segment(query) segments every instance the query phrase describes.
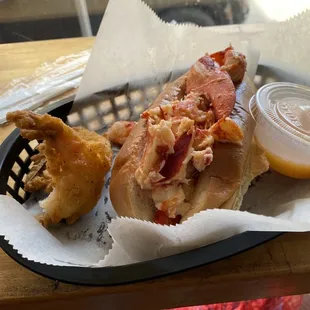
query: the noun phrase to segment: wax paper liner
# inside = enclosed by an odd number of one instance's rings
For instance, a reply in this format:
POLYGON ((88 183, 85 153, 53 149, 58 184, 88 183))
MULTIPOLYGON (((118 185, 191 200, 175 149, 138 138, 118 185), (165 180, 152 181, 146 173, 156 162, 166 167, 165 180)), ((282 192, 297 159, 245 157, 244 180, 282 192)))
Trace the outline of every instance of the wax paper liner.
MULTIPOLYGON (((197 214, 183 224, 172 227, 159 226, 154 224, 133 219, 121 218, 114 219, 107 230, 108 223, 115 215, 108 196, 109 174, 100 200, 94 210, 70 227, 62 224, 57 227, 46 230, 35 221, 32 214, 38 211, 37 197, 26 204, 26 209, 9 197, 0 196, 0 234, 23 256, 34 261, 53 265, 68 266, 101 266, 126 264, 176 253, 218 241, 246 230, 265 230, 304 231, 309 230, 310 226, 307 222, 309 199, 309 183, 291 180, 273 173, 264 175, 258 182, 254 182, 245 197, 243 207, 251 212, 278 216, 283 218, 267 217, 240 211, 218 210, 210 210, 197 214), (270 200, 268 212, 263 208, 270 200), (294 194, 289 198, 287 191, 294 194), (283 184, 280 189, 276 184, 283 184), (110 234, 114 241, 112 250, 112 241, 110 234)), ((248 74, 254 79, 260 49, 262 62, 269 61, 278 65, 285 61, 297 71, 304 72, 308 61, 304 56, 308 53, 303 47, 304 41, 294 39, 294 46, 287 45, 285 51, 281 50, 282 42, 290 42, 290 27, 294 35, 302 17, 304 23, 309 19, 309 11, 280 25, 287 31, 277 29, 280 23, 254 27, 249 31, 236 31, 228 35, 189 25, 171 25, 161 22, 149 8, 139 0, 111 0, 101 25, 94 47, 84 74, 74 107, 75 112, 84 106, 94 95, 100 99, 102 93, 116 86, 130 89, 132 81, 140 81, 141 87, 145 79, 153 85, 161 85, 175 78, 206 52, 213 52, 224 48, 231 43, 235 48, 248 56, 248 74)), ((301 28, 298 37, 303 40, 308 33, 306 26, 301 28)))

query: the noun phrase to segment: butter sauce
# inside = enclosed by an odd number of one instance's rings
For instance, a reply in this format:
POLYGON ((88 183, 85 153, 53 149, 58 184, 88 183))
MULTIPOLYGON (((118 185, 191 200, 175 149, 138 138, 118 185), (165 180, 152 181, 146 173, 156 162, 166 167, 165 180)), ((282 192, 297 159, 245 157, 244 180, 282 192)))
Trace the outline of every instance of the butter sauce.
POLYGON ((257 143, 264 149, 271 168, 282 174, 293 178, 302 179, 310 179, 310 88, 292 83, 270 83, 259 89, 257 93, 250 101, 250 111, 256 122, 255 137, 257 143))

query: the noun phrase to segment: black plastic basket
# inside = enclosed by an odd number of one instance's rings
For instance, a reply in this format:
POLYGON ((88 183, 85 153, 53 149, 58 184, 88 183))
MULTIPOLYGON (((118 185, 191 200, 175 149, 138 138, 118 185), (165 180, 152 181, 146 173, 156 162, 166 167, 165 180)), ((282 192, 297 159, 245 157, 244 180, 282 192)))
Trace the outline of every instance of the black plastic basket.
MULTIPOLYGON (((115 285, 150 279, 183 271, 219 260, 251 248, 278 236, 281 232, 246 232, 213 244, 179 254, 171 256, 125 266, 97 268, 51 266, 30 261, 24 258, 13 249, 4 238, 0 236, 0 244, 4 251, 20 264, 37 273, 53 279, 74 284, 95 285, 115 285)), ((117 120, 137 119, 139 115, 161 91, 163 87, 155 86, 144 88, 130 88, 126 85, 115 89, 96 94, 88 101, 72 108, 72 101, 68 101, 57 107, 44 111, 50 114, 60 118, 71 126, 82 126, 100 132, 104 130, 112 123, 117 120)), ((0 194, 10 195, 20 203, 25 202, 30 196, 24 189, 24 179, 29 170, 31 162, 30 158, 36 151, 35 147, 37 143, 30 142, 19 135, 19 130, 15 129, 0 147, 0 194)))

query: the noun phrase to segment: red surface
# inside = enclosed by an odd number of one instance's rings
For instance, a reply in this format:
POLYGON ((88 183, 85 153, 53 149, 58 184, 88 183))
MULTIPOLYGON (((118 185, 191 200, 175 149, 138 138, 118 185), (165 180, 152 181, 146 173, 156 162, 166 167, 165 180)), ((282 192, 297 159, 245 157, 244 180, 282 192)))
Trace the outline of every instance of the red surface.
POLYGON ((177 215, 176 218, 169 218, 167 214, 163 211, 159 210, 156 210, 155 214, 155 218, 154 221, 156 224, 165 225, 175 225, 179 223, 180 223, 181 217, 180 215, 177 215))
POLYGON ((232 302, 220 304, 214 304, 197 306, 180 308, 170 309, 171 310, 296 310, 300 309, 302 302, 302 295, 298 295, 296 296, 289 296, 273 298, 260 299, 247 301, 237 302, 232 302))

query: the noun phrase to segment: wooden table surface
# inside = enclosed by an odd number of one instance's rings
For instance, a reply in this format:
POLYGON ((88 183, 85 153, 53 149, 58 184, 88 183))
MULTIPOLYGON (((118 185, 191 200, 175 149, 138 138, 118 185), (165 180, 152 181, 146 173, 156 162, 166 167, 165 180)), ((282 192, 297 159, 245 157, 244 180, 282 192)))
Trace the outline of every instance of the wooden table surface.
MULTIPOLYGON (((310 249, 309 245, 310 233, 288 233, 255 248, 221 261, 176 275, 136 284, 111 287, 96 288, 70 285, 56 282, 35 274, 19 265, 0 249, 0 309, 7 309, 49 309, 74 307, 74 309, 124 309, 124 304, 126 309, 161 309, 181 306, 233 301, 294 294, 302 294, 310 292, 310 249)), ((6 44, 0 45, 0 87, 14 78, 31 74, 33 70, 43 62, 53 60, 61 55, 65 55, 89 48, 93 42, 93 38, 79 38, 12 44, 6 44)), ((13 127, 7 126, 0 129, 0 143, 6 137, 13 127)))

